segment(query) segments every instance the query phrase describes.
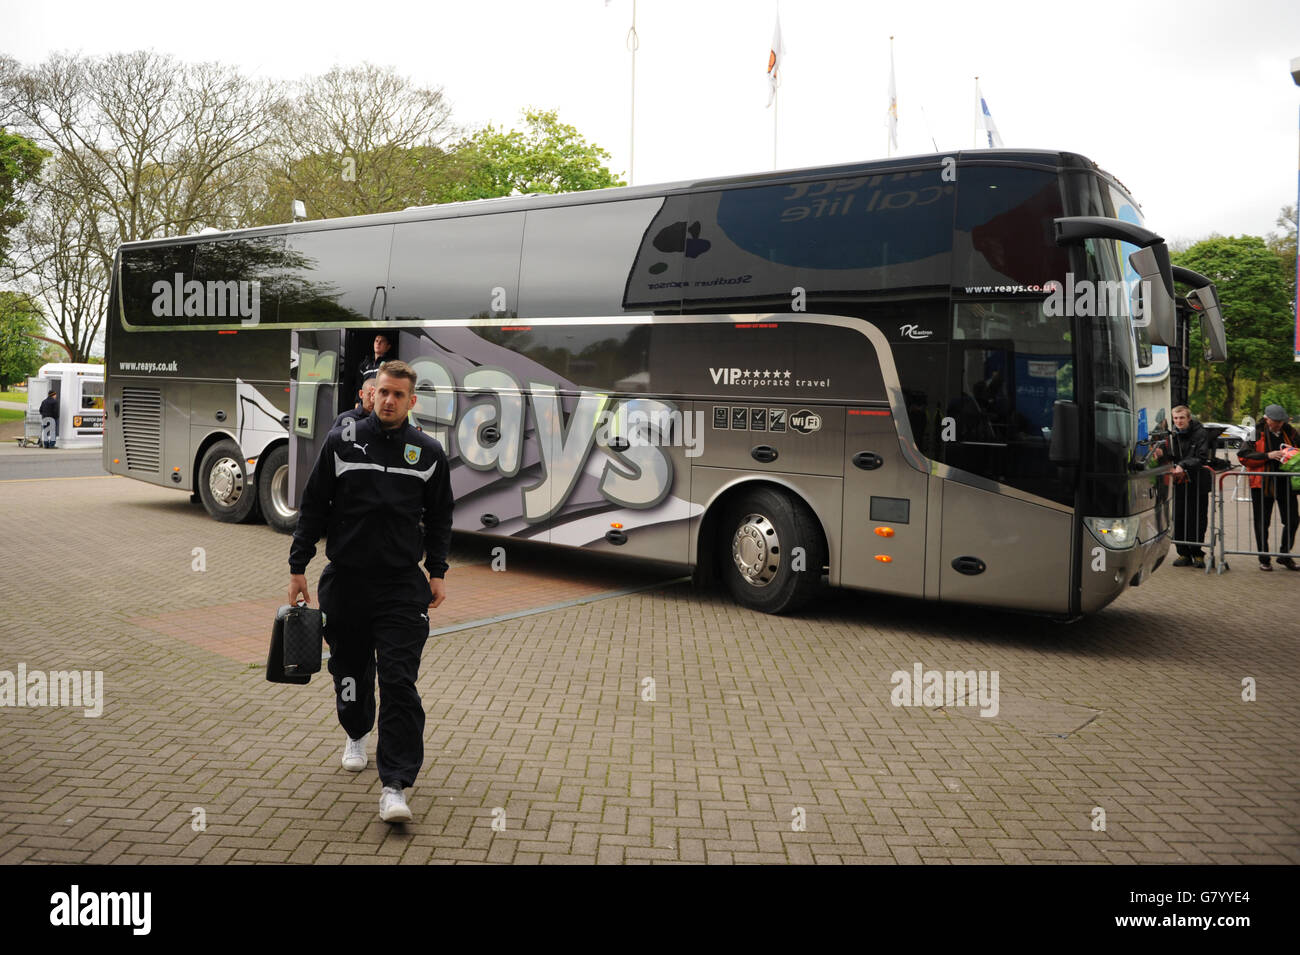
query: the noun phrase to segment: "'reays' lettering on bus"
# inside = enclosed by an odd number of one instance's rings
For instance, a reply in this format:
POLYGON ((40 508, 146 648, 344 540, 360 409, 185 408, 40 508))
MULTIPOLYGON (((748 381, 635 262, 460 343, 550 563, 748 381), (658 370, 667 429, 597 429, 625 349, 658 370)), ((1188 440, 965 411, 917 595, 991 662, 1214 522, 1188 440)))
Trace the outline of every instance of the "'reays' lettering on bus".
MULTIPOLYGON (((422 207, 392 213, 123 244, 116 253, 107 337, 107 471, 198 494, 214 519, 238 523, 258 512, 278 531, 293 530, 297 498, 335 417, 352 405, 377 332, 419 375, 413 421, 444 444, 450 461, 457 531, 673 562, 721 579, 741 604, 770 613, 790 612, 830 586, 1073 617, 1099 610, 1155 571, 1167 549, 1170 503, 1159 472, 1138 468, 1148 427, 1169 404, 1166 346, 1173 340, 1172 277, 1164 242, 1118 179, 1073 152, 985 149, 946 157, 961 169, 945 176, 944 157, 922 156, 743 177, 422 207)), ((1209 309, 1210 337, 1222 342, 1221 319, 1209 309)))

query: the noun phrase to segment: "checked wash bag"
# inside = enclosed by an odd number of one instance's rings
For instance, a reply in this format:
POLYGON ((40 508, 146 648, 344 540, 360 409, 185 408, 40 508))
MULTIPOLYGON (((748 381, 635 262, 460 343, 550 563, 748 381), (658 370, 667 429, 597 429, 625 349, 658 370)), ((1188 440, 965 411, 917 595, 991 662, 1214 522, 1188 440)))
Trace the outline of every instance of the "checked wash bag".
POLYGON ((272 638, 266 666, 266 679, 271 682, 305 685, 309 683, 312 674, 321 671, 322 646, 325 617, 322 611, 299 602, 297 606, 283 605, 278 609, 273 626, 272 638))

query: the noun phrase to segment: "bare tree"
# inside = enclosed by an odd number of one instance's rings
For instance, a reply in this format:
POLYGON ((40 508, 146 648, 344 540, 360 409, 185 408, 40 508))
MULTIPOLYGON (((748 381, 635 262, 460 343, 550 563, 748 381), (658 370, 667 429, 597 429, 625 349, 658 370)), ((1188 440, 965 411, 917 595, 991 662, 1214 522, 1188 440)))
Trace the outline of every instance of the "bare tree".
POLYGON ((108 213, 111 229, 99 236, 94 249, 107 268, 117 243, 194 231, 205 226, 233 227, 240 212, 229 199, 262 172, 255 155, 268 141, 269 118, 277 109, 277 93, 270 85, 245 79, 232 69, 215 64, 184 65, 165 55, 143 51, 97 58, 55 55, 38 67, 9 76, 7 84, 23 129, 65 162, 57 188, 108 213))
POLYGON ((447 160, 443 145, 461 133, 451 122, 451 109, 440 89, 420 88, 391 69, 365 64, 351 69, 336 67, 324 75, 301 81, 296 96, 281 115, 272 152, 275 166, 269 193, 269 221, 284 221, 291 199, 304 199, 311 219, 392 211, 423 201, 431 175, 447 160))
POLYGON ((113 217, 102 204, 78 197, 70 164, 60 156, 50 164, 32 206, 32 212, 16 233, 15 254, 0 276, 42 305, 46 323, 67 351, 71 361, 88 361, 103 320, 109 284, 109 269, 98 251, 113 217))

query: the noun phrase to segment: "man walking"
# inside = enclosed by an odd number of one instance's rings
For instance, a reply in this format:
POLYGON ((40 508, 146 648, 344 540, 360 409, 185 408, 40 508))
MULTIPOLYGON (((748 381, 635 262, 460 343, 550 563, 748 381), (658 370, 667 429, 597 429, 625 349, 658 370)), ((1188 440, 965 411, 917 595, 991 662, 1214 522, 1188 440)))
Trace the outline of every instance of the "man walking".
POLYGON ((1238 453, 1238 461, 1251 473, 1250 482, 1253 520, 1261 571, 1271 571, 1269 536, 1274 505, 1278 510, 1280 529, 1280 552, 1287 554, 1277 562, 1289 570, 1300 570, 1289 554, 1300 522, 1300 513, 1297 509, 1297 493, 1291 490, 1289 476, 1280 476, 1280 464, 1286 458, 1282 448, 1300 446, 1300 438, 1289 423, 1289 417, 1282 406, 1273 404, 1266 407, 1262 427, 1258 427, 1258 436, 1254 444, 1243 444, 1238 453))
POLYGON ((427 611, 443 603, 453 504, 446 454, 439 442, 408 424, 407 414, 415 404, 416 373, 402 361, 387 362, 377 376, 373 411, 367 418, 329 431, 305 489, 290 555, 289 603, 308 598, 305 570, 323 533, 327 538, 328 563, 320 578, 320 605, 325 614, 338 717, 347 735, 342 760, 344 768, 358 773, 367 766, 366 744, 376 716, 375 678, 379 683, 377 767, 382 785, 379 817, 388 823, 411 820, 403 790, 413 785, 423 761, 424 710, 415 685, 429 626, 427 611), (418 568, 423 553, 427 577, 418 568))
POLYGON ((1177 567, 1192 566, 1203 569, 1205 565, 1202 543, 1207 526, 1209 495, 1212 481, 1211 474, 1206 470, 1211 454, 1208 434, 1200 423, 1193 418, 1188 406, 1177 406, 1172 411, 1173 430, 1170 437, 1168 450, 1162 445, 1153 450, 1157 460, 1174 463, 1173 479, 1174 529, 1175 546, 1179 556, 1172 564, 1177 567))
POLYGON ((44 448, 54 448, 56 443, 58 422, 60 411, 59 400, 55 391, 50 389, 47 398, 43 400, 39 408, 39 413, 42 420, 42 444, 44 448))

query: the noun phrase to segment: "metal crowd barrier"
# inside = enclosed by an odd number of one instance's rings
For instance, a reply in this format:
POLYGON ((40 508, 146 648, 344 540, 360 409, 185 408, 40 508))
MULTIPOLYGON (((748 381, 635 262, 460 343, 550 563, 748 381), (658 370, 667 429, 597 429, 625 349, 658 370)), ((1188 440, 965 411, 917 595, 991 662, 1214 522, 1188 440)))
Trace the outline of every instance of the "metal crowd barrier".
MULTIPOLYGON (((1171 472, 1163 475, 1170 497, 1170 544, 1200 548, 1206 564, 1204 571, 1208 574, 1216 565, 1214 523, 1214 478, 1221 473, 1205 465, 1198 470, 1207 489, 1204 493, 1207 506, 1205 528, 1200 540, 1196 539, 1194 523, 1195 517, 1195 500, 1189 501, 1189 506, 1184 516, 1184 526, 1178 526, 1174 497, 1190 485, 1175 483, 1171 472)), ((1192 475, 1188 472, 1187 481, 1192 482, 1192 475)))
MULTIPOLYGON (((1220 575, 1229 568, 1226 558, 1230 555, 1254 556, 1258 561, 1262 558, 1291 558, 1300 517, 1296 494, 1291 485, 1292 477, 1300 477, 1300 472, 1266 472, 1235 468, 1216 473, 1211 502, 1214 512, 1210 534, 1214 555, 1213 563, 1220 575), (1266 538, 1261 542, 1256 528, 1257 508, 1262 510, 1266 505, 1268 522, 1266 538), (1251 493, 1249 478, 1260 478, 1259 493, 1251 493)), ((1207 573, 1212 563, 1207 560, 1207 573)))

